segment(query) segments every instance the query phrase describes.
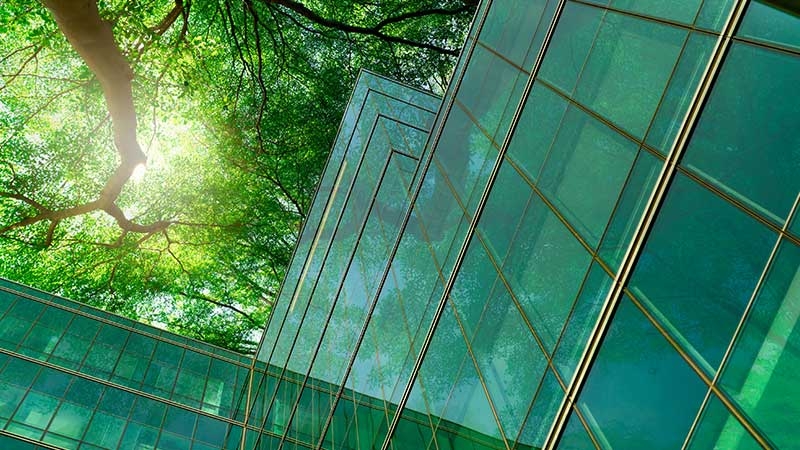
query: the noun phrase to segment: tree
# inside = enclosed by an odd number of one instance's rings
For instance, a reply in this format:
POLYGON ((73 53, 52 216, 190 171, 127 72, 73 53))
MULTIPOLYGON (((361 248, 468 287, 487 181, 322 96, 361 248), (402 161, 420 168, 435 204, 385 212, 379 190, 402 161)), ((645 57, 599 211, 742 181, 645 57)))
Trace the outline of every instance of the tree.
POLYGON ((109 1, 45 0, 43 4, 10 0, 0 13, 0 158, 0 275, 140 320, 161 324, 173 331, 241 351, 253 351, 255 333, 265 323, 288 261, 358 68, 367 67, 433 90, 443 88, 475 4, 474 0, 422 0, 409 5, 405 2, 256 0, 208 2, 109 1))

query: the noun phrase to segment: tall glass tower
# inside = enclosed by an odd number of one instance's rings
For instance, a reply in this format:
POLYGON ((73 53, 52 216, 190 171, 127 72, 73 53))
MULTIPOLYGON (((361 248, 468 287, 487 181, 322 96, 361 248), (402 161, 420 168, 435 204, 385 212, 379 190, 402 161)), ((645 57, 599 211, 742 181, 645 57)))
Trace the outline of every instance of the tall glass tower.
POLYGON ((480 4, 449 89, 441 98, 362 71, 345 115, 285 281, 255 359, 233 354, 10 283, 0 285, 0 448, 453 450, 798 448, 800 344, 800 120, 800 3, 790 0, 524 0, 485 0, 480 4))

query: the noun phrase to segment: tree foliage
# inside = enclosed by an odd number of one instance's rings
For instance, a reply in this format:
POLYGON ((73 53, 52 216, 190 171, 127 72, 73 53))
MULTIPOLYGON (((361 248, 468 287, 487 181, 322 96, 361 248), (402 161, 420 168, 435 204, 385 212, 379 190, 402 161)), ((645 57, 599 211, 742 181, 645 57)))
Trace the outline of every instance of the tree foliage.
POLYGON ((98 1, 46 0, 42 4, 20 0, 7 0, 0 9, 0 175, 0 274, 110 311, 164 326, 171 330, 240 351, 253 351, 255 333, 266 321, 357 72, 362 66, 435 91, 443 88, 476 3, 472 0, 367 1, 221 0, 216 1, 102 0, 98 1))

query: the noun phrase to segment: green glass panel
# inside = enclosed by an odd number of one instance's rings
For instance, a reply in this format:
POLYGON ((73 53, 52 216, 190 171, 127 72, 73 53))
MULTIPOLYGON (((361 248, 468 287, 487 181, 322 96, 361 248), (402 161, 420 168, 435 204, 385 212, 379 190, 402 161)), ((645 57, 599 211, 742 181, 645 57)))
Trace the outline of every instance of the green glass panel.
POLYGON ((797 443, 796 428, 800 407, 795 400, 800 394, 796 375, 800 367, 800 329, 797 325, 800 318, 800 248, 784 240, 755 301, 754 305, 724 370, 721 382, 726 391, 778 448, 789 448, 797 443))
POLYGON ((689 24, 693 23, 703 1, 701 0, 678 0, 669 2, 665 2, 660 0, 611 0, 610 6, 614 8, 678 22, 689 24))
MULTIPOLYGON (((564 396, 564 392, 556 377, 552 371, 548 370, 543 377, 534 401, 526 419, 525 425, 517 439, 517 449, 530 448, 541 448, 543 445, 549 430, 564 396)), ((532 384, 535 378, 527 382, 532 384)))
POLYGON ((522 111, 507 150, 507 157, 512 160, 518 165, 531 181, 537 181, 542 166, 549 152, 567 108, 568 102, 537 81, 533 86, 522 111))
POLYGON ((502 426, 505 435, 512 439, 519 434, 528 408, 533 400, 537 387, 536 381, 542 378, 546 368, 547 361, 523 320, 520 312, 505 288, 501 284, 489 301, 472 344, 473 352, 477 365, 502 426))
POLYGON ((738 35, 756 40, 800 50, 800 4, 793 0, 755 0, 750 3, 737 33, 738 35))
POLYGON ((62 397, 67 389, 73 377, 63 372, 47 368, 45 368, 40 373, 36 380, 33 384, 31 388, 37 392, 44 393, 56 397, 62 397))
POLYGON ((624 188, 616 206, 614 213, 602 239, 598 254, 609 266, 614 272, 618 269, 629 246, 634 233, 639 223, 663 164, 661 160, 646 151, 640 151, 624 188))
POLYGON ((102 323, 87 317, 75 315, 68 328, 67 333, 86 339, 87 341, 91 341, 100 329, 102 323))
POLYGON ((690 142, 683 163, 709 182, 779 224, 784 223, 800 189, 800 177, 797 169, 800 165, 800 135, 797 131, 797 117, 800 117, 800 85, 797 81, 797 75, 800 71, 800 57, 736 42, 729 52, 690 142))
POLYGON ((19 440, 9 436, 0 435, 0 448, 7 450, 39 450, 41 447, 35 445, 24 441, 19 440))
POLYGON ((602 439, 604 448, 680 449, 705 394, 705 385, 667 341, 626 297, 622 299, 578 399, 579 407, 595 431, 595 435, 602 439))
POLYGON ((668 153, 679 130, 706 66, 716 41, 716 37, 701 33, 690 33, 689 37, 684 48, 681 53, 680 58, 659 106, 654 119, 647 133, 646 142, 664 155, 668 153))
POLYGON ((181 436, 166 432, 162 432, 158 442, 157 448, 160 450, 185 450, 191 446, 191 441, 189 438, 181 436))
POLYGON ((465 366, 469 365, 464 338, 460 330, 452 309, 448 303, 443 312, 432 338, 431 342, 422 364, 413 393, 405 408, 424 413, 429 412, 433 415, 440 417, 450 397, 451 392, 465 366))
POLYGON ((164 422, 163 429, 172 433, 188 437, 192 436, 197 418, 197 414, 178 407, 170 406, 167 411, 164 422))
POLYGON ((468 341, 471 342, 486 305, 490 300, 490 295, 499 283, 499 278, 496 270, 489 260, 483 247, 478 240, 473 239, 470 244, 454 283, 450 296, 451 304, 458 314, 460 323, 468 341))
POLYGON ((58 399, 50 396, 30 391, 20 405, 13 417, 14 422, 24 423, 29 426, 44 430, 47 426, 57 407, 58 403, 58 399))
MULTIPOLYGON (((492 413, 492 409, 481 385, 481 380, 471 359, 467 358, 460 364, 462 349, 466 350, 462 336, 453 320, 443 318, 452 316, 452 311, 447 308, 437 330, 437 334, 453 337, 443 338, 441 342, 451 341, 447 348, 438 347, 427 353, 425 362, 430 360, 432 364, 424 374, 423 381, 429 395, 430 413, 439 418, 496 438, 501 440, 502 434, 492 413), (440 378, 435 369, 443 365, 447 365, 455 369, 457 376, 452 384, 447 383, 447 379, 440 378), (438 401, 431 401, 434 396, 439 397, 438 401)), ((481 350, 481 359, 485 360, 487 355, 481 350)), ((499 385, 494 381, 492 391, 499 385)), ((425 411, 420 407, 417 411, 425 411)))
POLYGON ((150 449, 155 448, 156 441, 158 436, 158 430, 154 428, 134 423, 129 423, 126 429, 121 443, 119 448, 132 449, 137 449, 141 448, 146 449, 150 449))
POLYGON ((757 450, 762 448, 748 433, 737 419, 731 415, 719 399, 714 394, 710 394, 709 400, 698 424, 691 437, 687 449, 692 450, 757 450))
POLYGON ((6 419, 10 418, 22 399, 26 392, 25 388, 1 381, 0 382, 0 429, 4 423, 5 425, 6 419))
POLYGON ((541 189, 592 248, 597 246, 619 196, 637 152, 636 144, 577 108, 571 107, 567 112, 537 186, 541 189))
POLYGON ((572 450, 593 450, 597 448, 590 437, 586 428, 584 427, 575 411, 573 411, 570 416, 558 442, 557 449, 572 450))
POLYGON ((86 406, 90 408, 94 408, 103 392, 104 387, 98 383, 78 377, 73 377, 72 383, 69 388, 66 394, 65 399, 71 402, 86 406))
POLYGON ((121 390, 113 389, 106 389, 102 397, 98 406, 98 410, 106 412, 125 418, 127 418, 135 398, 133 394, 121 390))
MULTIPOLYGON (((442 180, 436 189, 450 191, 451 188, 458 197, 462 206, 469 212, 473 211, 480 196, 497 155, 497 151, 486 136, 475 126, 458 106, 454 106, 448 122, 434 154, 435 161, 442 167, 444 173, 447 177, 447 181, 442 180), (445 183, 449 183, 452 187, 448 189, 445 183)), ((431 167, 427 173, 423 183, 430 183, 432 177, 436 176, 431 167)), ((423 217, 428 219, 425 223, 429 225, 431 214, 423 213, 423 217)))
POLYGON ((92 415, 92 410, 83 406, 65 402, 60 406, 48 428, 48 432, 52 432, 64 436, 75 439, 80 439, 89 422, 89 420, 92 415))
POLYGON ((523 82, 528 76, 481 45, 476 45, 461 83, 456 99, 467 109, 489 136, 494 136, 498 130, 507 127, 508 123, 501 124, 506 106, 509 101, 516 102, 511 97, 516 85, 523 82))
POLYGON ((152 338, 141 335, 137 333, 131 333, 126 343, 125 350, 126 353, 144 355, 149 358, 155 348, 156 340, 152 338))
POLYGON ((41 440, 43 432, 41 429, 29 426, 21 423, 15 422, 10 422, 5 429, 5 430, 20 436, 31 438, 37 440, 41 440))
POLYGON ((479 37, 480 41, 484 42, 516 64, 522 66, 530 50, 531 44, 530 40, 522 37, 532 36, 531 30, 532 26, 538 24, 548 1, 542 0, 536 0, 521 2, 514 0, 500 0, 492 2, 479 37))
POLYGON ((729 17, 731 8, 734 4, 734 0, 704 0, 703 5, 694 24, 699 28, 703 28, 719 32, 722 28, 727 18, 729 17))
MULTIPOLYGON (((524 211, 533 194, 531 189, 511 164, 506 161, 501 166, 482 213, 482 217, 478 224, 478 228, 484 237, 483 241, 487 244, 495 261, 501 261, 505 259, 511 243, 515 238, 521 218, 521 212, 524 211)), ((466 270, 462 269, 461 274, 466 270)))
POLYGON ((11 316, 31 322, 35 321, 40 314, 45 309, 44 305, 36 301, 23 299, 19 299, 10 309, 7 314, 11 316))
POLYGON ((6 315, 0 322, 0 342, 3 347, 11 350, 16 349, 18 345, 29 331, 31 327, 31 321, 8 315, 6 315))
POLYGON ((30 386, 32 382, 35 378, 40 368, 39 365, 18 358, 14 358, 9 360, 2 372, 2 380, 21 386, 26 388, 30 386))
POLYGON ((679 174, 672 185, 632 276, 630 287, 639 299, 643 300, 677 341, 711 374, 716 370, 767 260, 776 239, 774 233, 746 214, 688 178, 679 174))
POLYGON ((574 98, 638 138, 643 138, 662 96, 688 33, 683 29, 614 13, 607 13, 579 81, 574 98))
POLYGON ((112 347, 103 344, 95 343, 84 361, 83 366, 81 370, 86 373, 101 378, 107 378, 113 371, 120 354, 120 351, 112 347))
POLYGON ((45 359, 45 355, 50 354, 55 346, 61 333, 49 327, 45 326, 38 322, 32 326, 30 331, 22 343, 25 348, 27 354, 33 355, 41 359, 45 359))
POLYGON ((125 427, 125 421, 121 419, 105 413, 97 411, 92 418, 91 422, 83 439, 85 441, 103 448, 116 448, 125 427))
POLYGON ((65 363, 73 363, 75 368, 82 362, 89 349, 91 341, 84 337, 74 334, 67 333, 60 340, 53 352, 53 360, 61 365, 65 363))
POLYGON ((228 427, 227 423, 202 415, 198 415, 197 427, 194 437, 196 439, 210 444, 215 446, 222 447, 228 427))
POLYGON ((76 440, 65 437, 56 434, 46 433, 42 439, 42 441, 55 446, 58 448, 65 450, 73 450, 77 449, 79 442, 76 440))
POLYGON ((184 350, 182 348, 175 345, 164 342, 157 342, 156 349, 153 355, 153 360, 176 366, 180 364, 184 350))
POLYGON ((565 383, 569 383, 582 353, 587 344, 590 335, 598 318, 599 312, 606 298, 611 286, 612 280, 597 263, 593 263, 581 289, 555 352, 553 362, 565 383))
POLYGON ((166 407, 163 403, 144 397, 136 397, 136 404, 131 415, 131 420, 157 427, 161 427, 166 407))
POLYGON ((600 9, 593 7, 567 1, 563 10, 548 48, 538 76, 542 79, 550 83, 568 95, 572 93, 592 47, 600 25, 606 12, 600 9))
POLYGON ((539 198, 535 197, 526 210, 512 249, 503 264, 503 271, 513 292, 521 305, 527 318, 542 341, 548 354, 554 348, 592 258, 586 250, 539 198))
POLYGON ((63 331, 68 323, 69 323, 74 314, 57 307, 48 306, 45 310, 38 322, 54 330, 58 330, 63 331))
POLYGON ((120 357, 114 371, 115 375, 132 381, 138 384, 143 380, 149 363, 149 358, 133 354, 123 353, 120 357))

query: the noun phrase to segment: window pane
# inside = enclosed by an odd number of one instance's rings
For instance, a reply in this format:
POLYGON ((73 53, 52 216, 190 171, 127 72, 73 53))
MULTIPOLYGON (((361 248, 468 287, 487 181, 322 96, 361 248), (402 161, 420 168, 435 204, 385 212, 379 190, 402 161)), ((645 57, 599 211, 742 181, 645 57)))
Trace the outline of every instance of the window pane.
POLYGON ((605 228, 637 152, 636 144, 577 108, 571 107, 567 112, 537 186, 542 190, 591 247, 596 247, 605 228))
POLYGON ((628 247, 649 199, 657 177, 662 169, 663 161, 646 151, 640 151, 616 207, 610 222, 602 239, 598 254, 610 266, 611 270, 616 272, 628 247))
POLYGON ((738 32, 738 35, 775 44, 787 46, 796 49, 800 49, 800 4, 792 1, 777 1, 755 0, 750 3, 738 32))
POLYGON ((764 284, 758 295, 743 330, 736 344, 722 376, 722 385, 733 397, 744 411, 778 448, 788 448, 797 444, 797 419, 800 415, 800 407, 796 400, 800 395, 800 386, 797 382, 797 374, 800 369, 800 329, 797 325, 800 314, 800 248, 785 241, 781 246, 764 284))
POLYGON ((539 173, 549 152, 567 108, 568 102, 548 88, 537 82, 533 86, 522 112, 507 151, 507 156, 520 166, 529 179, 534 182, 538 180, 539 173))
POLYGON ((592 257, 585 249, 539 198, 535 197, 526 211, 511 251, 503 265, 503 270, 513 291, 520 303, 528 319, 543 342, 547 351, 551 352, 562 329, 592 257))
POLYGON ((603 437, 609 448, 673 449, 680 448, 706 392, 705 385, 667 341, 626 297, 620 303, 578 400, 581 410, 598 435, 603 437))
POLYGON ((800 57, 736 42, 731 49, 693 135, 683 163, 711 183, 779 224, 783 224, 800 189, 800 133, 797 128, 797 119, 800 115, 800 84, 797 77, 800 72, 800 57))
POLYGON ((539 77, 554 85, 568 95, 572 93, 591 49, 598 29, 605 14, 605 10, 571 2, 567 2, 558 21, 556 29, 547 50, 546 55, 539 72, 539 77))
POLYGON ((757 450, 761 448, 742 426, 736 418, 732 416, 726 408, 714 394, 710 394, 709 401, 687 447, 690 450, 704 450, 708 449, 723 450, 757 450))
POLYGON ((638 138, 642 138, 655 112, 688 33, 683 29, 615 13, 607 13, 582 73, 574 98, 638 138))
POLYGON ((757 221, 683 175, 679 175, 672 185, 632 276, 630 287, 637 297, 646 302, 670 332, 697 360, 709 373, 713 373, 718 366, 776 240, 776 236, 757 221))

